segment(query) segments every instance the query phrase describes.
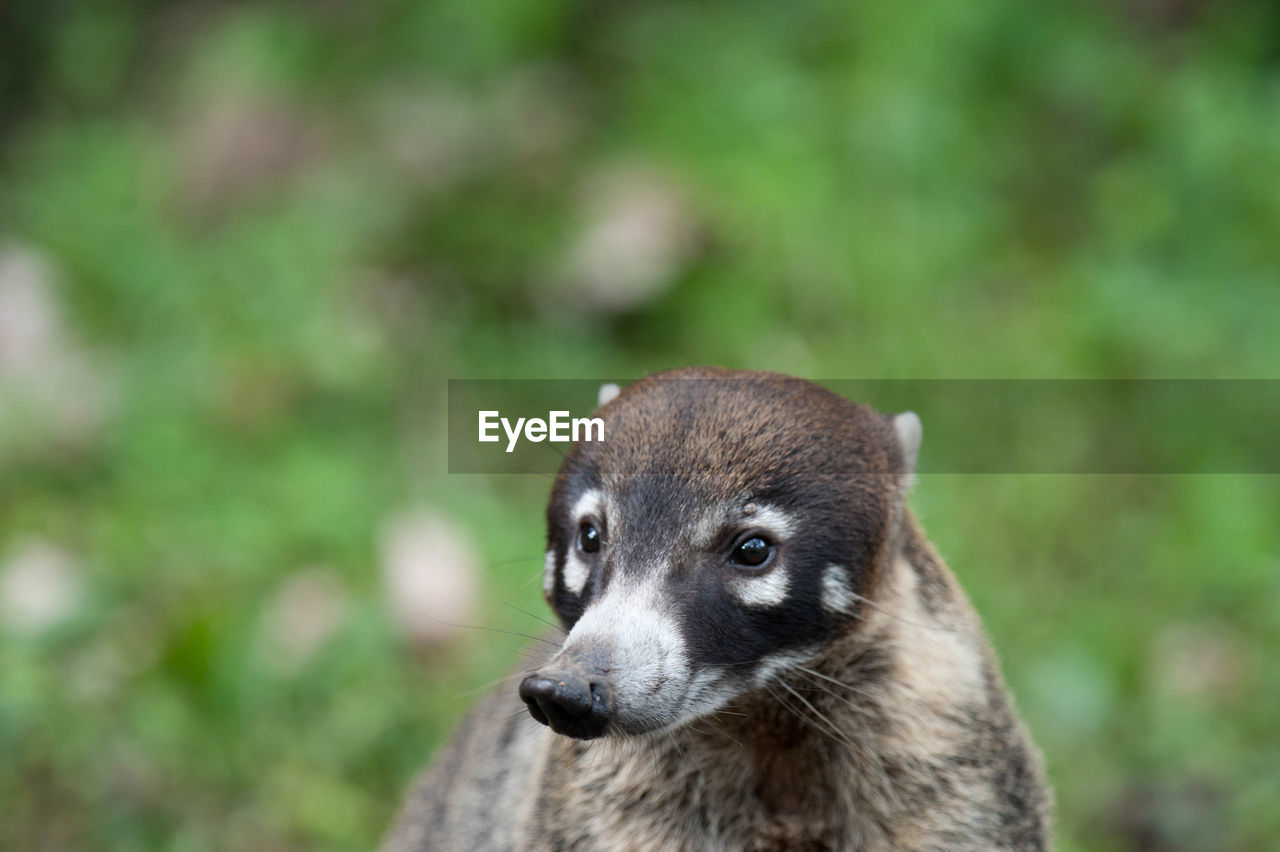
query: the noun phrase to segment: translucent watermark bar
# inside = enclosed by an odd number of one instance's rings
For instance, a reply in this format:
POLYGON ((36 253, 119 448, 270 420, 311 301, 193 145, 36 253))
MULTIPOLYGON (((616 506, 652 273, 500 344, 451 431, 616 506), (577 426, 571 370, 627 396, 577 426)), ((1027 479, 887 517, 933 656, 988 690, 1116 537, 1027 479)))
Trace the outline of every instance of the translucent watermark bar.
MULTIPOLYGON (((918 473, 1021 474, 1280 474, 1280 380, 822 380, 816 382, 853 402, 862 402, 886 414, 910 410, 918 413, 925 427, 918 473)), ((607 422, 596 424, 598 394, 603 383, 615 382, 625 389, 629 380, 485 380, 449 380, 448 395, 448 471, 455 474, 482 473, 555 474, 576 438, 609 441, 607 422)), ((731 382, 737 379, 671 379, 663 381, 731 382)))

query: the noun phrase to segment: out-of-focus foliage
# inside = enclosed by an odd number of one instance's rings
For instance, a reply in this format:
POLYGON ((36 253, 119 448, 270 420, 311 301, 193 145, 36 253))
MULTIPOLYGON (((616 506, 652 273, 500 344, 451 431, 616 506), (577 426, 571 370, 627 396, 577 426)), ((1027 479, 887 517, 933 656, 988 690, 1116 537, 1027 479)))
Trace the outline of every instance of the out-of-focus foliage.
MULTIPOLYGON (((482 604, 460 621, 536 634, 544 477, 448 477, 444 459, 444 378, 629 376, 691 362, 768 368, 815 377, 1274 377, 1280 362, 1280 14, 1272 3, 1128 0, 1105 4, 796 2, 604 3, 492 0, 276 3, 19 1, 0 5, 0 755, 0 847, 232 849, 367 848, 385 827, 403 787, 482 687, 503 674, 523 639, 473 630, 444 644, 415 645, 384 600, 401 564, 437 566, 433 535, 455 565, 478 547, 482 604)), ((923 476, 913 500, 983 615, 1057 787, 1062 850, 1255 850, 1280 840, 1280 666, 1280 489, 1273 477, 923 476)))

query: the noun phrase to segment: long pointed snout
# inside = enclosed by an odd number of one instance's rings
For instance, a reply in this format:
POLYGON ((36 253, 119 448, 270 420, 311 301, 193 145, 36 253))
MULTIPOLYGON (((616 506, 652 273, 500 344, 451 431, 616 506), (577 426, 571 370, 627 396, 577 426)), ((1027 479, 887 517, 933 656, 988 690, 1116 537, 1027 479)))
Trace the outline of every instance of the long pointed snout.
POLYGON ((652 586, 616 583, 589 606, 574 625, 559 652, 520 683, 519 692, 534 719, 552 728, 556 733, 588 740, 605 735, 638 736, 677 723, 683 718, 690 694, 692 673, 680 627, 671 617, 670 606, 652 586))
POLYGON ((584 740, 602 736, 607 730, 613 715, 612 691, 603 678, 593 678, 578 669, 568 668, 560 670, 549 669, 526 677, 519 686, 519 693, 534 719, 561 734, 584 740))

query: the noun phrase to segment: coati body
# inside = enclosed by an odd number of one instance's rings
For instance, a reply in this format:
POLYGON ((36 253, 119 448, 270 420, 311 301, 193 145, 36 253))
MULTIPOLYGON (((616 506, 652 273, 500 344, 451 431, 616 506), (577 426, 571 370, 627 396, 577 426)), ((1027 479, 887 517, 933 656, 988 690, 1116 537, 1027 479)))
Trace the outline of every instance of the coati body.
POLYGON ((1039 850, 1049 847, 1049 796, 1038 754, 1018 721, 976 614, 903 503, 921 436, 916 415, 883 416, 800 379, 699 367, 642 379, 603 406, 605 441, 575 445, 565 461, 550 498, 544 592, 568 634, 560 648, 519 683, 491 695, 474 711, 413 793, 385 845, 388 851, 435 850, 1039 850))

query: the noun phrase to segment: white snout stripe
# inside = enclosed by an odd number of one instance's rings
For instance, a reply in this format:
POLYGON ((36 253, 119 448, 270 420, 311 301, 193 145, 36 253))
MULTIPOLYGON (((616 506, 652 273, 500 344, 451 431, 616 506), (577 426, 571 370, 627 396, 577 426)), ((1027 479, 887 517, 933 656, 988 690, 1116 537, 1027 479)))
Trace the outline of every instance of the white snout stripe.
POLYGON ((609 589, 601 599, 590 604, 567 637, 563 650, 597 644, 612 651, 611 665, 620 724, 635 725, 650 729, 678 718, 682 711, 681 702, 691 682, 692 673, 682 632, 662 602, 662 592, 655 584, 647 583, 609 589))

